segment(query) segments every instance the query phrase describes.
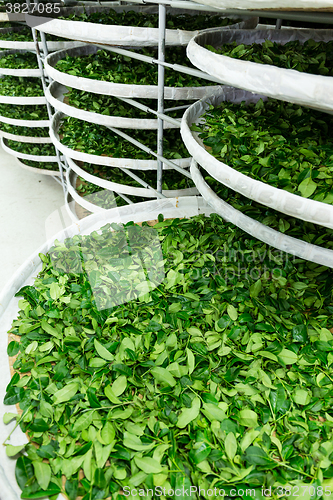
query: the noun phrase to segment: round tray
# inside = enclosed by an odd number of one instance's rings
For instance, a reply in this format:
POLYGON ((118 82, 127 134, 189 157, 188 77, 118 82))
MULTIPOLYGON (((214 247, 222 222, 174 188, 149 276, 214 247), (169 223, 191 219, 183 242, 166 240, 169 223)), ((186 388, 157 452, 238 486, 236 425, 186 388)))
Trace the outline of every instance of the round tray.
POLYGON ((51 121, 47 120, 22 120, 8 117, 0 115, 0 122, 16 126, 22 126, 31 128, 42 127, 49 127, 51 121))
POLYGON ((40 137, 26 136, 22 136, 10 133, 0 130, 0 136, 6 139, 9 139, 14 141, 30 143, 41 144, 52 143, 52 141, 50 137, 40 137))
POLYGON ((30 97, 20 96, 12 96, 0 95, 0 103, 3 104, 24 105, 45 105, 47 102, 45 97, 43 96, 30 97))
POLYGON ((284 44, 290 41, 299 40, 301 44, 310 39, 326 42, 333 39, 333 30, 325 30, 292 29, 284 30, 228 30, 212 29, 201 33, 192 39, 187 48, 187 54, 192 63, 201 70, 221 80, 221 83, 253 92, 326 111, 333 111, 333 77, 309 74, 290 69, 279 68, 275 66, 236 59, 231 57, 217 54, 205 48, 208 44, 217 48, 223 44, 235 42, 247 45, 254 43, 262 44, 267 38, 273 42, 284 44))
MULTIPOLYGON (((186 197, 183 198, 156 200, 116 208, 92 215, 74 223, 54 236, 32 254, 15 273, 12 278, 3 289, 0 295, 1 341, 2 364, 7 368, 2 371, 1 384, 1 391, 4 391, 11 378, 7 354, 7 344, 8 338, 7 333, 11 326, 13 319, 17 317, 19 309, 19 298, 13 296, 21 287, 27 284, 32 285, 35 278, 42 268, 42 264, 38 254, 45 254, 53 245, 55 240, 62 242, 67 238, 72 237, 77 234, 87 235, 98 230, 107 223, 125 223, 131 221, 138 222, 156 220, 161 213, 167 218, 186 218, 200 214, 210 215, 213 211, 201 197, 186 197)), ((6 456, 5 448, 3 445, 0 450, 0 473, 1 495, 6 500, 16 500, 20 499, 21 491, 15 481, 15 460, 6 456)), ((17 427, 12 435, 12 442, 27 442, 27 438, 21 429, 17 427)), ((2 405, 0 419, 2 427, 3 412, 16 411, 16 407, 2 405)), ((4 439, 8 434, 8 430, 4 429, 4 439)), ((65 496, 59 495, 59 500, 65 500, 65 496)))
POLYGON ((333 206, 325 203, 305 198, 271 186, 268 184, 251 178, 220 161, 209 153, 200 140, 197 133, 190 130, 191 125, 199 120, 202 115, 210 106, 217 106, 224 101, 239 103, 243 101, 256 102, 261 98, 268 100, 263 96, 236 89, 228 88, 223 90, 219 96, 213 96, 208 99, 198 101, 188 108, 183 116, 181 130, 183 140, 189 152, 200 165, 213 177, 221 183, 248 198, 288 215, 333 229, 333 206))
MULTIPOLYGON (((46 90, 45 95, 49 103, 57 110, 69 116, 100 125, 123 128, 140 129, 157 129, 158 123, 157 119, 128 118, 124 117, 102 115, 98 113, 88 111, 77 108, 63 102, 64 93, 67 92, 67 88, 55 81, 54 80, 46 90)), ((163 121, 164 129, 177 128, 176 125, 163 121)))
MULTIPOLYGON (((35 51, 36 47, 34 41, 25 41, 3 40, 0 39, 0 48, 9 49, 15 49, 24 50, 35 51)), ((71 41, 47 41, 47 47, 49 52, 60 50, 77 46, 79 42, 71 41)), ((0 26, 0 34, 5 33, 18 32, 22 30, 22 27, 17 27, 1 28, 0 26)), ((39 43, 39 47, 41 48, 43 44, 39 43)))
POLYGON ((23 159, 40 162, 57 162, 58 160, 57 156, 44 156, 32 155, 19 152, 12 149, 6 144, 6 139, 2 137, 1 138, 1 145, 4 150, 4 151, 17 158, 23 159))
POLYGON ((226 220, 234 224, 252 236, 277 249, 301 258, 315 263, 333 268, 333 250, 328 249, 291 237, 273 229, 255 220, 236 209, 224 201, 208 186, 198 168, 196 161, 192 158, 191 169, 192 178, 200 193, 213 209, 226 220))
POLYGON ((293 11, 297 10, 314 11, 322 10, 330 12, 333 12, 333 9, 331 0, 192 0, 195 2, 217 8, 225 9, 230 8, 234 9, 273 10, 289 10, 293 11))
MULTIPOLYGON (((148 189, 143 187, 140 188, 105 180, 97 176, 90 174, 77 165, 71 158, 67 157, 67 159, 70 169, 77 175, 94 184, 107 190, 131 196, 145 197, 148 198, 156 198, 156 194, 148 189)), ((194 196, 199 194, 198 190, 194 187, 190 188, 177 190, 163 190, 162 193, 165 197, 172 198, 182 196, 194 196)), ((71 187, 76 193, 75 184, 68 181, 68 188, 71 187)), ((71 195, 73 193, 69 190, 71 195)), ((70 177, 68 177, 69 181, 70 177)))
MULTIPOLYGON (((55 64, 68 55, 73 57, 94 54, 101 49, 92 45, 82 45, 72 49, 59 51, 48 55, 44 62, 47 75, 54 80, 68 87, 72 87, 94 93, 122 97, 158 98, 158 87, 154 85, 149 85, 121 84, 75 76, 55 69, 55 64)), ((190 100, 200 99, 206 95, 215 91, 218 92, 221 88, 220 84, 219 86, 187 87, 165 87, 165 91, 164 95, 165 99, 190 100)))
POLYGON ((25 164, 19 160, 20 159, 16 157, 16 161, 18 165, 22 168, 31 172, 34 173, 45 175, 60 177, 60 175, 61 175, 59 171, 54 171, 43 169, 36 168, 25 164))
MULTIPOLYGON (((0 66, 0 74, 3 75, 8 75, 20 77, 41 77, 41 73, 39 69, 28 69, 5 68, 1 68, 0 66)), ((2 51, 0 53, 0 57, 3 57, 10 54, 17 53, 25 53, 29 51, 23 50, 16 50, 12 49, 14 50, 10 50, 2 51)))
MULTIPOLYGON (((149 160, 125 158, 116 158, 112 157, 95 155, 77 151, 67 147, 60 142, 58 132, 61 120, 64 115, 60 112, 57 112, 52 118, 50 128, 50 136, 55 147, 67 157, 84 162, 113 167, 144 170, 157 170, 157 160, 149 160)), ((184 168, 190 166, 190 158, 184 158, 182 159, 177 159, 173 160, 174 163, 184 168)), ((167 165, 166 168, 170 168, 167 165)))
MULTIPOLYGON (((96 23, 67 20, 49 17, 43 17, 35 15, 26 15, 26 21, 29 26, 38 25, 36 26, 40 31, 58 36, 67 38, 69 33, 72 39, 87 42, 94 42, 112 45, 131 46, 158 46, 159 32, 158 28, 100 24, 96 23)), ((175 45, 173 46, 186 45, 199 31, 189 31, 166 29, 166 45, 175 45)), ((112 7, 116 12, 133 11, 154 14, 158 14, 158 6, 125 5, 112 7)), ((231 25, 234 29, 243 28, 255 28, 258 22, 258 18, 251 18, 247 17, 242 22, 231 25)), ((167 14, 183 14, 198 15, 198 10, 192 10, 167 8, 167 14)), ((62 9, 60 15, 64 15, 75 12, 83 12, 82 7, 62 9)), ((85 7, 87 14, 106 10, 101 7, 85 7)), ((230 15, 230 19, 237 19, 236 15, 230 15)), ((229 25, 224 28, 229 29, 229 25)))
POLYGON ((91 196, 83 197, 85 196, 80 196, 76 189, 77 174, 73 170, 69 169, 66 172, 66 187, 70 196, 78 206, 91 213, 96 213, 101 212, 107 210, 91 202, 91 196))

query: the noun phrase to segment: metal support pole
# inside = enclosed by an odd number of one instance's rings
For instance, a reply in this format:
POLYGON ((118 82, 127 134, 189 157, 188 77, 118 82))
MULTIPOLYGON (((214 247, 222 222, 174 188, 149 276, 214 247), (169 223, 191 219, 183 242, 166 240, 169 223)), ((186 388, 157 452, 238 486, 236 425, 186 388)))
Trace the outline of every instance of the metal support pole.
MULTIPOLYGON (((165 62, 165 39, 166 17, 166 9, 165 5, 159 4, 159 33, 158 56, 158 60, 165 62)), ((157 112, 160 114, 164 113, 164 94, 165 72, 165 67, 159 64, 158 67, 158 105, 157 112)), ((163 119, 158 115, 157 145, 157 151, 158 155, 163 156, 163 119)), ((158 159, 157 170, 157 191, 161 193, 162 192, 163 172, 163 163, 158 159)))
MULTIPOLYGON (((122 101, 132 105, 148 113, 151 113, 162 119, 164 121, 166 121, 180 128, 181 124, 181 120, 172 118, 164 114, 161 114, 150 108, 134 100, 127 98, 118 97, 118 99, 122 100, 122 101)), ((185 109, 189 106, 180 106, 182 107, 170 108, 167 110, 163 110, 166 111, 171 111, 181 109, 185 109)))
POLYGON ((282 23, 282 19, 277 19, 276 22, 276 29, 281 29, 282 23))
POLYGON ((92 44, 104 50, 116 53, 139 60, 151 64, 158 64, 171 69, 185 74, 190 75, 213 82, 217 83, 220 85, 222 84, 220 80, 208 74, 196 69, 189 67, 176 64, 167 63, 167 62, 147 56, 137 52, 106 45, 98 44, 92 44))
POLYGON ((165 164, 169 166, 175 170, 181 173, 188 178, 192 179, 191 175, 186 169, 163 157, 156 153, 148 147, 138 141, 127 134, 118 129, 113 127, 107 126, 108 129, 119 135, 128 141, 154 157, 158 160, 161 160, 165 164))
POLYGON ((133 204, 133 201, 125 195, 120 193, 115 192, 117 193, 116 194, 129 204, 133 204))
MULTIPOLYGON (((41 76, 41 80, 44 93, 44 96, 46 93, 47 84, 45 77, 44 66, 43 64, 38 40, 37 31, 35 28, 31 28, 33 39, 35 45, 37 61, 41 76)), ((54 147, 56 153, 58 166, 60 174, 61 183, 63 188, 64 194, 66 194, 65 179, 64 180, 63 169, 60 154, 57 148, 54 147)), ((43 50, 44 58, 48 55, 47 43, 46 42, 45 34, 41 33, 42 46, 43 50)), ((51 106, 46 99, 46 105, 50 122, 53 115, 51 106)), ((30 0, 27 0, 28 8, 30 12, 30 0)))

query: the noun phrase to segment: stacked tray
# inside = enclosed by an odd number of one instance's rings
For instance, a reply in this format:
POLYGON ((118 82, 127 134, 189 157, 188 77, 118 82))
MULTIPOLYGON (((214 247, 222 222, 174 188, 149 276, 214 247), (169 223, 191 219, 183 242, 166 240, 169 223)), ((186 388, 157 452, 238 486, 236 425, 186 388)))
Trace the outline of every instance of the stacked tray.
POLYGON ((198 164, 213 178, 225 186, 255 202, 292 217, 331 229, 333 228, 333 205, 306 198, 272 186, 266 183, 253 179, 231 167, 212 155, 206 148, 197 132, 193 131, 193 125, 204 122, 202 116, 211 106, 216 107, 225 101, 237 104, 246 103, 256 103, 261 99, 266 102, 268 97, 236 89, 227 88, 217 95, 199 101, 188 108, 183 117, 181 131, 184 142, 192 157, 191 172, 193 180, 199 191, 209 204, 214 207, 219 214, 253 236, 279 249, 300 257, 325 265, 333 265, 333 250, 309 244, 281 233, 262 224, 245 215, 231 206, 219 197, 207 184, 202 173, 198 168, 198 164))
MULTIPOLYGON (((121 195, 134 197, 132 201, 144 198, 156 197, 156 193, 144 185, 140 187, 118 182, 112 179, 112 168, 123 168, 135 171, 157 170, 157 161, 93 155, 76 151, 67 147, 62 143, 58 133, 61 120, 65 115, 101 126, 132 129, 127 133, 131 136, 131 130, 157 130, 157 118, 131 118, 112 114, 108 115, 94 109, 82 109, 67 102, 63 95, 68 88, 91 93, 92 101, 95 94, 117 98, 158 99, 158 85, 145 85, 121 83, 92 79, 79 74, 75 75, 73 71, 65 72, 59 70, 56 65, 67 57, 78 58, 88 56, 95 56, 100 48, 93 45, 81 44, 81 46, 56 52, 48 56, 45 61, 45 72, 53 80, 46 93, 47 101, 58 111, 51 122, 51 137, 55 146, 65 155, 69 166, 67 174, 68 191, 76 202, 90 211, 94 211, 92 203, 83 199, 77 192, 77 176, 85 181, 97 185, 98 189, 111 190, 121 195), (110 174, 106 180, 81 169, 80 162, 92 164, 98 169, 99 164, 110 167, 110 174)), ((147 46, 157 46, 159 29, 98 24, 58 19, 53 19, 38 25, 39 30, 60 36, 71 31, 71 36, 78 40, 95 42, 112 45, 147 46)), ((177 100, 188 101, 197 100, 213 91, 218 92, 221 86, 205 85, 201 87, 165 87, 164 97, 172 102, 177 100)), ((170 45, 181 45, 188 42, 193 33, 176 30, 167 30, 166 43, 170 45)), ((165 191, 164 196, 185 196, 199 194, 195 187, 165 191)), ((157 13, 157 7, 143 7, 123 6, 114 9, 120 11, 128 10, 147 13, 157 13)), ((236 27, 254 27, 258 21, 257 17, 246 20, 236 27)), ((189 168, 189 157, 174 161, 181 166, 189 168)), ((178 125, 164 122, 164 128, 177 128, 178 125)), ((93 13, 99 10, 92 8, 86 8, 87 12, 93 13)), ((170 13, 183 14, 178 10, 170 9, 170 13)), ((100 211, 101 207, 96 207, 96 211, 100 211)), ((192 15, 199 14, 196 10, 192 15)), ((151 106, 156 109, 156 104, 151 106)))
POLYGON ((278 30, 274 29, 264 30, 228 30, 212 29, 201 33, 193 38, 187 48, 187 54, 192 63, 201 70, 210 74, 221 81, 221 83, 271 97, 311 107, 329 112, 333 112, 333 77, 329 76, 316 75, 255 62, 234 58, 213 52, 206 47, 209 45, 218 50, 221 45, 235 43, 239 45, 263 44, 266 39, 282 45, 292 41, 298 41, 302 44, 311 39, 318 42, 329 42, 333 39, 332 30, 320 30, 298 29, 278 30))
MULTIPOLYGON (((42 174, 59 176, 57 160, 51 139, 48 135, 49 121, 46 109, 46 98, 42 95, 41 74, 36 61, 36 68, 0 68, 4 84, 9 83, 9 90, 0 95, 0 101, 1 143, 5 151, 14 156, 22 168, 42 174), (33 96, 33 91, 28 91, 31 84, 39 95, 33 96), (23 77, 27 83, 23 89, 22 81, 23 77), (20 86, 23 95, 20 95, 20 86)), ((9 49, 0 53, 1 58, 34 52, 35 46, 34 41, 21 41, 14 38, 24 35, 29 39, 29 33, 30 29, 25 26, 14 26, 0 29, 0 47, 9 49)), ((66 47, 73 47, 77 42, 59 41, 61 42, 49 42, 49 50, 54 50, 66 47)))

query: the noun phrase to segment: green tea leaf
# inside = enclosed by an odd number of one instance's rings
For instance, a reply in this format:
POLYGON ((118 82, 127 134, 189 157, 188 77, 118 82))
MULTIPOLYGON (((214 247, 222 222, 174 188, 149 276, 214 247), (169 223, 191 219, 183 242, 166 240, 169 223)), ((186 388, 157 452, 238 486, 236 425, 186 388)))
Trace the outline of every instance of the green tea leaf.
POLYGON ((36 478, 40 486, 43 490, 47 490, 51 479, 51 469, 49 464, 39 461, 33 461, 32 464, 33 465, 36 478))
POLYGON ((169 371, 164 368, 160 367, 156 367, 151 370, 152 374, 158 383, 165 385, 166 384, 172 387, 176 386, 176 382, 174 378, 169 371))
POLYGON ((95 339, 94 340, 94 345, 96 350, 100 357, 108 361, 113 361, 114 357, 106 348, 95 339))
POLYGON ((72 382, 55 392, 53 396, 53 400, 54 404, 58 404, 69 401, 77 392, 79 388, 79 386, 78 382, 72 382))
POLYGON ((183 409, 182 410, 178 418, 177 425, 177 427, 182 428, 184 428, 199 415, 201 405, 201 401, 198 397, 194 397, 193 402, 192 400, 191 408, 187 408, 183 409))
POLYGON ((161 465, 157 461, 152 458, 148 457, 143 457, 135 456, 134 459, 136 466, 141 470, 147 474, 152 474, 150 473, 156 474, 160 472, 162 472, 163 469, 161 465))

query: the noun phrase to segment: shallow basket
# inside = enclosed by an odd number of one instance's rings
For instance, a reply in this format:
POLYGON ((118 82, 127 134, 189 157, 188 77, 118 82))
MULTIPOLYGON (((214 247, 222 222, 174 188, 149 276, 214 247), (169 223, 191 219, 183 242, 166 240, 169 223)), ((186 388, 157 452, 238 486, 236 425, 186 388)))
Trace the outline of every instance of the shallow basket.
MULTIPOLYGON (((61 112, 68 116, 80 119, 95 124, 122 128, 139 129, 144 129, 148 130, 157 129, 158 125, 158 119, 140 118, 133 118, 114 116, 109 116, 93 112, 80 109, 63 102, 64 94, 68 89, 54 80, 47 89, 45 95, 48 101, 56 110, 61 112)), ((164 129, 177 128, 177 126, 171 123, 163 121, 164 129)))
POLYGON ((238 59, 214 53, 206 48, 208 44, 218 49, 222 44, 234 43, 248 45, 254 43, 261 44, 267 39, 283 45, 288 42, 298 40, 301 44, 310 39, 317 41, 327 42, 333 39, 333 30, 288 29, 284 30, 221 30, 217 28, 200 33, 192 39, 187 48, 187 54, 192 63, 201 70, 217 78, 224 84, 265 95, 270 97, 308 106, 325 111, 333 112, 333 77, 309 74, 291 69, 280 68, 273 65, 257 63, 238 59))
POLYGON ((197 133, 190 130, 192 124, 197 122, 210 105, 217 106, 226 100, 239 104, 243 101, 255 103, 261 98, 267 100, 264 96, 240 90, 230 88, 222 91, 221 94, 195 103, 186 110, 182 120, 181 132, 183 140, 188 150, 195 160, 215 179, 246 197, 287 215, 330 228, 333 228, 333 205, 305 198, 274 187, 266 183, 251 178, 220 161, 207 151, 197 133))
MULTIPOLYGON (((138 222, 156 220, 159 214, 163 214, 165 218, 186 218, 200 214, 210 215, 212 210, 201 197, 187 197, 164 200, 157 200, 116 208, 89 216, 65 229, 48 241, 25 261, 5 287, 0 294, 0 331, 1 374, 0 381, 0 437, 3 442, 13 427, 13 422, 5 426, 3 422, 3 413, 8 412, 16 412, 16 406, 3 406, 3 396, 6 387, 10 380, 10 370, 6 351, 8 338, 7 333, 11 326, 12 321, 16 318, 19 310, 18 304, 19 298, 13 296, 24 285, 33 283, 34 279, 42 268, 39 253, 46 253, 53 245, 55 239, 62 241, 77 234, 87 235, 100 228, 109 222, 124 223, 131 221, 138 222)), ((1 497, 6 500, 19 500, 21 492, 15 481, 15 461, 6 456, 5 447, 1 445, 0 452, 0 475, 1 497)), ((10 443, 21 444, 28 439, 18 426, 12 435, 10 443)), ((61 494, 58 499, 66 500, 61 494)))
POLYGON ((38 168, 27 165, 21 161, 20 160, 19 158, 16 158, 16 162, 20 167, 33 173, 34 173, 51 176, 56 177, 60 177, 61 175, 59 170, 55 171, 51 170, 43 169, 38 168))
MULTIPOLYGON (((159 32, 158 28, 115 25, 107 25, 89 22, 84 22, 34 15, 27 15, 27 23, 31 26, 35 25, 40 31, 62 37, 67 38, 69 33, 72 39, 87 42, 93 42, 112 45, 131 46, 158 46, 159 32)), ((183 45, 187 45, 191 38, 196 35, 199 31, 188 31, 176 29, 166 29, 166 45, 176 46, 183 45)), ((111 8, 117 12, 131 11, 158 14, 158 6, 148 6, 128 5, 126 6, 115 6, 111 8)), ((239 23, 224 27, 229 30, 231 26, 235 29, 250 28, 255 28, 258 22, 258 18, 254 17, 247 17, 239 23)), ((196 10, 179 9, 167 8, 167 13, 172 14, 185 14, 196 15, 200 12, 196 10)), ((82 12, 82 7, 76 7, 72 8, 66 8, 61 10, 61 16, 75 12, 82 12)), ((88 7, 84 7, 87 13, 103 12, 103 7, 88 7)), ((238 20, 240 16, 230 15, 229 18, 238 20)))
POLYGON ((28 154, 19 152, 12 149, 8 146, 5 138, 1 136, 1 145, 4 150, 4 151, 13 156, 20 159, 24 159, 39 162, 57 162, 58 160, 57 156, 56 155, 52 156, 36 155, 28 154))
MULTIPOLYGON (((12 76, 21 77, 41 77, 41 73, 39 69, 38 68, 34 69, 24 68, 20 69, 16 68, 4 68, 0 67, 0 75, 12 76)), ((13 49, 11 50, 0 51, 0 58, 4 57, 7 55, 17 53, 25 53, 30 51, 24 50, 13 49)), ((37 63, 37 58, 36 61, 37 63)))
MULTIPOLYGON (((118 158, 106 156, 101 156, 82 152, 69 148, 61 143, 58 132, 60 127, 61 121, 64 115, 60 112, 58 112, 52 117, 50 129, 50 136, 55 147, 67 157, 80 161, 101 165, 104 165, 114 167, 126 168, 136 170, 157 170, 157 160, 149 160, 126 158, 118 158)), ((174 159, 174 163, 184 168, 188 167, 190 164, 190 158, 174 159)), ((166 169, 171 168, 166 165, 166 169)))
MULTIPOLYGON (((98 94, 120 97, 158 98, 158 85, 146 85, 124 84, 109 82, 71 75, 60 71, 55 68, 57 62, 64 58, 68 55, 72 57, 78 57, 96 53, 101 48, 91 45, 83 45, 72 49, 59 51, 48 55, 44 62, 47 75, 54 80, 66 86, 98 94)), ((217 86, 190 87, 165 87, 164 99, 177 100, 194 100, 199 99, 215 91, 218 92, 222 86, 217 86)))
POLYGON ((6 131, 0 130, 0 136, 6 139, 9 139, 15 141, 29 143, 41 144, 52 143, 52 141, 50 137, 44 137, 24 136, 18 135, 7 132, 6 131))
MULTIPOLYGON (((293 11, 297 10, 304 11, 322 11, 333 12, 333 9, 331 0, 194 0, 194 2, 217 8, 225 9, 229 8, 233 9, 274 10, 280 10, 293 11)), ((262 15, 264 15, 263 11, 262 15)))
MULTIPOLYGON (((134 196, 148 198, 156 198, 154 191, 144 187, 136 187, 107 180, 105 180, 95 175, 90 174, 78 166, 74 161, 67 157, 67 161, 70 167, 66 173, 68 191, 75 201, 88 210, 94 212, 99 211, 104 209, 89 202, 89 206, 86 207, 85 198, 79 195, 76 190, 76 180, 78 176, 82 177, 85 180, 98 186, 105 190, 110 191, 128 196, 134 196)), ((199 195, 199 191, 194 187, 176 190, 163 190, 162 194, 168 198, 191 196, 199 195)))
MULTIPOLYGON (((15 49, 24 50, 35 51, 36 47, 34 41, 26 41, 4 40, 0 40, 0 48, 5 49, 15 49)), ((67 48, 71 48, 77 46, 79 42, 71 41, 47 41, 47 47, 49 52, 60 50, 67 48)), ((2 28, 0 23, 0 34, 5 33, 18 32, 22 30, 22 27, 16 27, 2 28)), ((42 48, 42 44, 40 42, 38 47, 42 48)))

